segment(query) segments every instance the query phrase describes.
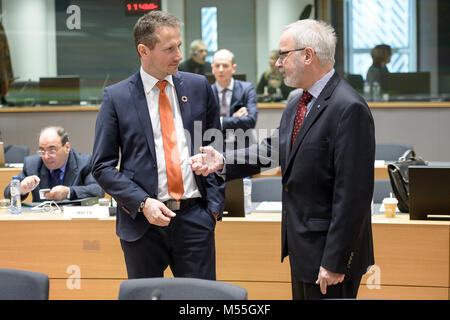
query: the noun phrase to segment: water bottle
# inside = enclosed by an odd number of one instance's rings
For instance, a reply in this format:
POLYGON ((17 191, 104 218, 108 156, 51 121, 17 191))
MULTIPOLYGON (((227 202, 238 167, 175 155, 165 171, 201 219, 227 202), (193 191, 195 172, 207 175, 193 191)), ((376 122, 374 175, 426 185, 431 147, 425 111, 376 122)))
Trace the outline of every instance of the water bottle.
POLYGON ((367 100, 365 101, 370 101, 372 97, 371 96, 371 86, 369 82, 367 81, 364 82, 363 92, 364 98, 367 100))
POLYGON ((372 85, 373 101, 379 101, 381 100, 380 85, 378 81, 374 81, 372 85))
POLYGON ((251 193, 252 183, 251 179, 247 178, 245 178, 243 179, 244 199, 244 206, 245 214, 247 215, 251 213, 252 208, 251 193))
POLYGON ((14 176, 12 179, 10 186, 11 202, 11 206, 10 210, 12 214, 20 214, 21 210, 21 194, 20 187, 21 183, 18 177, 19 176, 14 176))

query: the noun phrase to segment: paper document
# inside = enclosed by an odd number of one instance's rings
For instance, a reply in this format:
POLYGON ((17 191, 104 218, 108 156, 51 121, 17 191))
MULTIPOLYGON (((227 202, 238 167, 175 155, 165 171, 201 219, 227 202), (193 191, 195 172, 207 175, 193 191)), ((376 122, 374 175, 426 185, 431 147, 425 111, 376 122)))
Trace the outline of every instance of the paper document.
POLYGON ((375 160, 374 165, 375 169, 376 168, 384 167, 386 164, 387 163, 383 160, 375 160))
POLYGON ((255 211, 258 212, 281 212, 282 208, 282 202, 272 201, 263 201, 256 207, 255 211))

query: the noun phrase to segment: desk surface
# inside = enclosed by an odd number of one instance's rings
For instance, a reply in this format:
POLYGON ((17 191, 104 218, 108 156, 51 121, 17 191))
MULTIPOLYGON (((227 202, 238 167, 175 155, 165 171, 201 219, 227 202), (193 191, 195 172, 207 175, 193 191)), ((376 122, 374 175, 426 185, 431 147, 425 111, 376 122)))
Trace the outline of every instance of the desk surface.
MULTIPOLYGON (((35 220, 39 221, 59 221, 57 220, 71 221, 63 219, 63 214, 61 213, 35 212, 28 208, 23 208, 23 213, 16 215, 11 214, 7 208, 0 208, 0 221, 31 221, 35 220)), ((450 220, 410 220, 408 213, 397 213, 396 218, 386 218, 384 214, 380 213, 375 213, 372 217, 372 224, 381 224, 412 225, 437 225, 450 226, 450 220)), ((270 222, 281 223, 281 212, 264 213, 258 212, 254 212, 244 217, 224 217, 223 220, 227 222, 270 222)), ((105 219, 74 219, 78 221, 86 220, 111 221, 115 221, 115 217, 110 217, 105 219)))
MULTIPOLYGON (((50 299, 116 299, 120 282, 126 278, 126 270, 119 241, 115 233, 115 218, 103 220, 89 219, 63 220, 61 214, 26 212, 19 215, 12 215, 2 208, 0 214, 0 267, 44 272, 50 276, 50 299), (70 288, 75 266, 80 270, 81 290, 70 288)), ((373 217, 373 230, 376 268, 362 279, 359 298, 394 299, 449 299, 450 281, 449 245, 450 221, 410 221, 407 215, 399 215, 395 218, 389 219, 376 213, 373 217)), ((290 299, 290 275, 288 258, 280 264, 281 215, 270 213, 254 213, 244 218, 226 218, 216 226, 216 260, 218 280, 243 286, 249 291, 249 299, 290 299)))

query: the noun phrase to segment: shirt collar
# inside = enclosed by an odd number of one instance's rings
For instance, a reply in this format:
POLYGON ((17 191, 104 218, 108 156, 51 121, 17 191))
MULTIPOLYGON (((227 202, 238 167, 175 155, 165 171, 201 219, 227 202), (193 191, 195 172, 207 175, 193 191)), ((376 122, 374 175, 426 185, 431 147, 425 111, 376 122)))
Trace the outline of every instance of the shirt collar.
POLYGON ((324 88, 335 72, 334 68, 331 69, 331 70, 315 83, 314 84, 308 91, 315 99, 317 99, 324 88))
MULTIPOLYGON (((59 168, 59 169, 63 175, 64 176, 66 168, 66 167, 68 160, 68 158, 65 163, 64 162, 63 166, 59 168)), ((54 170, 49 170, 52 175, 56 169, 54 170)))
MULTIPOLYGON (((145 93, 148 94, 154 87, 159 80, 146 72, 143 69, 141 65, 140 71, 140 75, 142 80, 145 93)), ((163 79, 166 80, 170 85, 174 86, 172 75, 168 75, 163 79)))
MULTIPOLYGON (((227 88, 228 90, 233 91, 234 85, 234 80, 232 77, 229 85, 227 88)), ((225 89, 216 81, 216 83, 215 83, 217 87, 219 93, 223 93, 221 92, 225 89)))

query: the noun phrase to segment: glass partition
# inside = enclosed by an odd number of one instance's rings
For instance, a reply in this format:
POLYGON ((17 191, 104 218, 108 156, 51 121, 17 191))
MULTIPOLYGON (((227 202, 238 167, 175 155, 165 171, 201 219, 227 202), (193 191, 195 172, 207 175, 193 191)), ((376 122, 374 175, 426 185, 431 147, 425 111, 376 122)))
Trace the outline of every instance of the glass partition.
MULTIPOLYGON (((66 105, 99 106, 104 87, 128 77, 138 70, 139 62, 132 35, 132 29, 141 11, 153 7, 153 1, 94 0, 0 0, 0 94, 2 106, 33 106, 66 105)), ((339 41, 336 56, 336 70, 350 82, 367 100, 392 101, 402 100, 447 101, 450 97, 450 1, 428 0, 303 0, 305 6, 313 2, 312 18, 326 6, 329 13, 327 19, 336 28, 339 41), (373 55, 387 57, 378 68, 373 61, 373 55), (379 44, 386 47, 378 50, 379 44)), ((165 0, 166 7, 178 6, 186 26, 200 21, 188 21, 184 17, 201 16, 201 28, 198 32, 198 38, 210 29, 212 33, 203 35, 208 41, 208 48, 219 48, 224 42, 242 49, 242 44, 237 33, 224 32, 220 27, 224 23, 217 18, 228 19, 231 24, 234 18, 232 14, 224 18, 219 11, 218 1, 210 1, 203 11, 195 15, 190 14, 187 0, 165 0), (214 24, 209 28, 208 21, 214 24)), ((260 13, 268 12, 268 25, 279 25, 280 18, 277 14, 277 6, 282 10, 296 1, 254 0, 241 0, 254 3, 247 15, 261 24, 261 20, 267 17, 260 13)), ((266 52, 255 50, 245 53, 255 62, 246 78, 256 83, 263 71, 255 67, 260 56, 268 60, 270 50, 275 49, 272 41, 264 47, 271 48, 266 52)), ((251 42, 257 43, 259 49, 269 36, 252 26, 256 31, 251 42)), ((282 21, 286 24, 294 21, 282 21)), ((271 30, 270 34, 279 34, 271 30)), ((159 6, 162 1, 155 1, 159 6)))

